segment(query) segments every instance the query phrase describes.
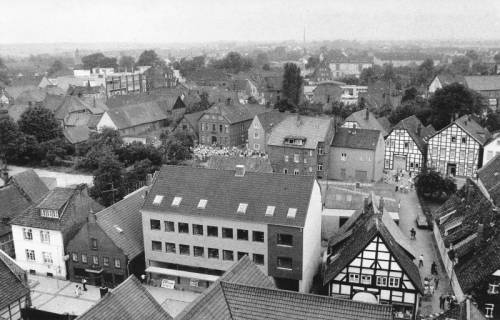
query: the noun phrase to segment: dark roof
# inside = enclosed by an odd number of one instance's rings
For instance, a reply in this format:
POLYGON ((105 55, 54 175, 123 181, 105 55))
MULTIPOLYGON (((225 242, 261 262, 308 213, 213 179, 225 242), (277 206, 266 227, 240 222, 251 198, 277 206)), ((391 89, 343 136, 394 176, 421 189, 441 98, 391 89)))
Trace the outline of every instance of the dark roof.
POLYGON ((198 112, 190 113, 188 114, 184 114, 184 117, 188 123, 192 126, 195 131, 198 131, 198 122, 201 117, 204 113, 204 111, 200 111, 198 112))
POLYGON ((392 319, 392 307, 388 305, 369 304, 350 300, 337 299, 325 296, 314 295, 276 289, 271 280, 246 256, 236 263, 222 276, 176 317, 177 320, 260 320, 266 319, 285 320, 292 319, 314 319, 318 320, 335 319, 351 320, 358 319, 392 319))
POLYGON ((12 182, 21 190, 26 194, 31 201, 36 202, 48 193, 49 189, 36 173, 33 169, 29 169, 14 175, 11 178, 12 182))
POLYGON ((478 177, 481 182, 488 192, 490 196, 496 205, 500 207, 500 155, 497 155, 492 159, 483 167, 478 171, 478 177))
POLYGON ((65 137, 71 144, 75 144, 83 142, 88 140, 90 136, 90 129, 86 126, 77 126, 73 127, 66 127, 63 131, 63 133, 65 137))
POLYGON ((382 132, 383 136, 387 135, 387 131, 384 127, 375 116, 374 114, 368 111, 368 109, 363 109, 353 113, 344 120, 347 121, 358 122, 359 128, 366 129, 378 130, 382 132), (368 120, 367 117, 367 111, 368 113, 368 120))
MULTIPOLYGON (((3 255, 0 258, 0 310, 4 310, 7 306, 25 296, 29 295, 30 290, 23 280, 23 279, 19 277, 19 273, 12 267, 16 267, 14 262, 1 251, 0 250, 0 255, 3 255)), ((19 269, 18 265, 16 269, 19 269)))
POLYGON ((167 119, 167 115, 156 103, 152 102, 146 102, 144 103, 137 104, 122 106, 124 107, 110 109, 107 113, 111 119, 118 129, 122 129, 129 128, 140 125, 150 123, 161 121, 167 119))
POLYGON ((316 182, 314 176, 298 175, 290 175, 275 173, 264 173, 246 172, 243 177, 237 177, 234 170, 219 170, 165 165, 161 169, 146 199, 143 209, 154 211, 165 211, 198 216, 216 216, 233 220, 254 221, 264 223, 303 227, 307 213, 313 187, 316 182), (240 203, 248 203, 246 214, 236 213, 240 203), (296 218, 287 218, 288 208, 297 208, 296 218), (170 205, 175 196, 183 198, 178 208, 170 205), (196 209, 200 199, 207 199, 206 209, 196 209), (265 215, 267 206, 275 206, 274 216, 265 215), (156 195, 164 196, 162 202, 157 205, 152 203, 156 195))
POLYGON ((465 76, 465 82, 468 88, 477 91, 500 91, 500 76, 496 75, 490 75, 488 76, 465 76))
POLYGON ((120 201, 101 211, 96 214, 97 223, 113 242, 116 246, 120 248, 127 257, 131 260, 144 251, 142 228, 142 223, 140 209, 144 201, 145 196, 147 192, 147 187, 143 187, 130 194, 120 201))
POLYGON ((11 220, 16 216, 22 213, 25 209, 29 207, 31 203, 21 192, 15 185, 11 184, 4 187, 0 188, 0 203, 2 204, 0 207, 0 236, 11 232, 10 225, 2 222, 5 219, 11 220))
POLYGON ((39 228, 51 230, 58 230, 62 232, 65 237, 65 242, 70 240, 70 236, 69 231, 75 231, 73 227, 78 224, 83 224, 87 217, 90 211, 96 212, 100 211, 103 207, 88 196, 86 189, 86 185, 82 184, 72 188, 56 188, 52 190, 38 201, 22 213, 13 218, 11 224, 15 225, 39 228), (41 207, 49 209, 60 209, 60 219, 42 217, 39 210, 41 207))
POLYGON ((244 165, 247 172, 273 173, 271 164, 269 158, 255 157, 229 156, 211 156, 206 166, 210 169, 225 170, 235 170, 236 165, 244 165))
POLYGON ((423 293, 423 287, 418 268, 412 261, 415 257, 413 251, 407 243, 407 239, 402 234, 398 227, 386 212, 380 212, 377 205, 376 199, 372 193, 367 206, 363 210, 359 210, 349 218, 347 222, 343 225, 336 235, 329 240, 329 255, 323 277, 323 283, 326 284, 336 276, 363 251, 366 247, 376 236, 380 236, 391 253, 416 288, 423 293))
POLYGON ((225 118, 226 118, 228 122, 232 124, 241 122, 251 120, 258 114, 268 111, 265 107, 256 105, 244 105, 234 102, 229 103, 231 104, 223 103, 218 103, 206 110, 204 114, 219 114, 225 118))
POLYGON ((363 129, 344 128, 340 127, 336 132, 333 140, 331 146, 336 147, 358 149, 376 150, 379 140, 382 131, 377 130, 363 129))
POLYGON ((456 304, 451 308, 443 312, 437 316, 426 318, 423 319, 434 320, 483 320, 487 319, 479 310, 470 300, 471 299, 467 299, 457 304, 456 304))
POLYGON ((284 119, 289 115, 288 113, 280 112, 276 110, 259 114, 256 116, 258 119, 265 132, 270 132, 270 130, 284 119))
POLYGON ((465 115, 454 121, 457 125, 470 135, 483 147, 488 139, 490 134, 488 130, 475 121, 473 117, 465 115))
POLYGON ((436 76, 443 87, 447 86, 453 83, 458 83, 464 85, 465 85, 465 80, 464 76, 460 75, 455 75, 447 73, 443 73, 436 76))
POLYGON ((56 119, 64 119, 68 114, 76 112, 88 112, 95 115, 98 114, 103 114, 107 109, 103 109, 106 105, 95 103, 92 101, 85 100, 77 96, 67 95, 59 106, 55 112, 56 119))
POLYGON ((426 144, 424 140, 434 134, 435 132, 434 128, 430 125, 426 127, 422 124, 420 120, 414 115, 412 115, 402 120, 395 125, 392 129, 401 129, 406 130, 422 153, 423 151, 424 153, 426 144), (417 133, 420 127, 420 134, 417 133))
POLYGON ((95 320, 99 319, 114 320, 136 320, 140 319, 155 320, 167 320, 172 318, 161 306, 133 275, 132 275, 115 288, 111 290, 108 294, 87 311, 77 318, 79 320, 95 320))
POLYGON ((390 131, 392 127, 392 125, 387 117, 380 117, 382 118, 377 118, 377 119, 381 126, 385 129, 386 133, 390 131))

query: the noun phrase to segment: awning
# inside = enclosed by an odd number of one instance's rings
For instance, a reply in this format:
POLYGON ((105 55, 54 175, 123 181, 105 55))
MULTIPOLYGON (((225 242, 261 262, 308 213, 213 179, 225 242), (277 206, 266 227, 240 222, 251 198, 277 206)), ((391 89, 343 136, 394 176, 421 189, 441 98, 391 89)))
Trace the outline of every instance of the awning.
POLYGON ((216 276, 207 274, 197 273, 179 270, 164 268, 150 266, 152 267, 148 267, 145 271, 149 273, 161 274, 180 277, 194 279, 203 280, 211 282, 215 282, 219 277, 220 276, 216 276))
POLYGON ((85 269, 85 271, 90 273, 94 273, 98 274, 103 272, 103 269, 102 268, 97 270, 95 269, 85 269))

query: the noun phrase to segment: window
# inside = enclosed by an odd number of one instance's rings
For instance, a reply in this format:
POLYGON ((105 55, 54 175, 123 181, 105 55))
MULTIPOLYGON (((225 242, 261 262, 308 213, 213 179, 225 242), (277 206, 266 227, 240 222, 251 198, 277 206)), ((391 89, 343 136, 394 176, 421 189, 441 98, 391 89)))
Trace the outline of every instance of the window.
POLYGON ((467 137, 463 137, 462 136, 461 141, 462 144, 466 144, 467 142, 467 137))
POLYGON ((58 212, 57 210, 41 209, 40 211, 40 215, 43 217, 54 218, 59 218, 58 212))
POLYGON ((195 258, 196 257, 204 257, 204 247, 195 246, 193 248, 195 258))
POLYGON ((189 255, 190 253, 190 249, 189 245, 181 245, 183 244, 179 245, 179 253, 182 255, 189 255))
POLYGON ((294 175, 299 175, 300 173, 298 169, 294 169, 294 175))
POLYGON ((35 261, 35 254, 34 250, 25 249, 27 250, 25 250, 26 254, 26 259, 29 261, 35 261))
POLYGON ((407 142, 404 143, 404 148, 407 149, 409 148, 409 143, 407 142))
POLYGON ((97 250, 98 248, 97 239, 95 238, 91 238, 91 249, 93 250, 97 250))
POLYGON ((287 269, 291 270, 292 268, 292 259, 288 257, 278 257, 277 260, 277 267, 281 269, 287 269))
POLYGON ((164 223, 165 227, 165 231, 168 232, 175 232, 175 225, 173 221, 165 221, 164 223))
POLYGON ((264 255, 260 254, 253 254, 253 262, 257 265, 264 265, 264 255))
POLYGON ((239 261, 242 257, 243 258, 246 254, 247 255, 249 254, 246 252, 238 252, 237 255, 239 261))
POLYGON ((254 143, 254 150, 260 150, 260 144, 256 143, 254 143))
POLYGON ((389 277, 388 287, 392 287, 396 288, 400 286, 399 285, 400 279, 395 277, 389 277))
POLYGON ((164 196, 160 195, 156 195, 153 201, 153 205, 155 205, 159 206, 163 200, 164 196))
POLYGON ((253 126, 256 130, 257 129, 259 128, 259 124, 256 122, 254 122, 253 126))
POLYGON ((151 230, 161 230, 161 224, 160 220, 152 219, 150 219, 150 224, 151 230))
POLYGON ((214 226, 207 226, 207 235, 210 237, 218 237, 218 227, 214 226))
POLYGON ((109 266, 109 257, 103 257, 103 266, 109 266))
POLYGON ((233 229, 231 228, 224 228, 223 226, 222 231, 222 238, 228 238, 232 239, 233 237, 233 229))
POLYGON ((289 246, 293 246, 293 236, 288 234, 279 234, 281 233, 277 234, 277 244, 280 245, 289 246))
POLYGON ((456 143, 456 136, 452 136, 451 138, 451 142, 454 143, 456 143))
POLYGON ((197 207, 199 209, 205 209, 207 204, 207 200, 205 199, 200 199, 200 200, 197 207))
POLYGON ((219 132, 222 133, 223 131, 223 125, 221 125, 223 124, 219 125, 219 132))
POLYGON ((237 240, 248 240, 248 230, 241 229, 237 229, 237 240))
POLYGON ((78 254, 76 253, 72 253, 72 261, 74 262, 78 262, 78 254))
POLYGON ((289 160, 288 155, 285 155, 284 157, 284 161, 287 162, 288 162, 288 158, 289 160))
POLYGON ((48 264, 52 264, 53 262, 52 256, 50 252, 42 252, 42 254, 43 262, 48 264))
POLYGON ((33 240, 32 229, 27 228, 23 228, 23 236, 25 240, 33 240))
POLYGON ((152 251, 162 251, 162 243, 159 241, 152 241, 152 251))
POLYGON ((265 215, 268 216, 272 216, 274 215, 275 207, 276 206, 267 206, 265 215))
POLYGON ((320 155, 324 155, 324 148, 323 147, 319 147, 318 150, 318 154, 320 155))
POLYGON ((216 124, 212 124, 212 131, 216 131, 216 124))
POLYGON ((304 157, 303 162, 305 164, 307 164, 307 158, 304 157))
POLYGON ((323 164, 318 164, 317 169, 319 171, 323 171, 323 164))
POLYGON ((225 133, 229 133, 229 126, 227 125, 225 125, 225 133))
POLYGON ((232 250, 223 250, 223 260, 229 261, 233 261, 234 259, 234 254, 232 250))
POLYGON ((165 246, 166 249, 165 249, 167 253, 176 253, 176 247, 175 243, 171 243, 167 242, 165 244, 166 248, 165 246))
POLYGON ((183 223, 179 222, 178 225, 178 232, 181 233, 189 233, 189 227, 188 223, 183 223))
POLYGON ((387 277, 381 276, 377 276, 376 281, 376 285, 379 286, 385 286, 383 287, 387 286, 387 277))
POLYGON ((252 240, 255 242, 264 242, 264 232, 258 231, 253 231, 252 236, 252 240))
POLYGON ((82 263, 86 264, 87 262, 87 255, 85 254, 81 254, 81 259, 82 263))
POLYGON ((370 285, 371 283, 371 275, 361 275, 361 284, 363 284, 370 285))
POLYGON ((114 262, 115 269, 116 268, 121 268, 121 261, 119 259, 115 259, 114 262))
POLYGON ((360 279, 359 278, 359 274, 351 273, 349 275, 349 282, 354 283, 359 283, 360 279))
POLYGON ((180 204, 182 200, 182 197, 174 197, 173 201, 172 202, 171 206, 178 207, 180 204))
POLYGON ((341 153, 341 159, 342 161, 346 161, 347 155, 346 153, 341 153))
POLYGON ((242 213, 242 214, 246 213, 246 212, 248 205, 247 203, 240 203, 237 210, 237 213, 242 213))
POLYGON ((41 242, 46 243, 50 243, 50 235, 49 231, 40 231, 40 234, 41 242))
POLYGON ((99 260, 98 256, 94 256, 96 255, 92 256, 92 259, 93 265, 99 265, 99 260))
POLYGON ((288 169, 284 168, 283 171, 284 174, 287 174, 288 173, 288 169))
POLYGON ((493 318, 493 316, 494 304, 488 303, 486 304, 485 305, 485 317, 488 318, 493 318))
POLYGON ((300 155, 298 154, 294 154, 294 161, 295 163, 299 163, 300 161, 300 155))
POLYGON ((203 235, 203 225, 195 224, 193 224, 192 227, 192 231, 193 235, 203 235))
POLYGON ((208 258, 211 259, 219 259, 219 249, 213 248, 208 248, 208 258))
POLYGON ((287 214, 287 218, 294 219, 296 216, 297 209, 295 208, 289 208, 287 214))
POLYGON ((254 132, 254 138, 257 139, 259 138, 259 133, 258 132, 254 132))

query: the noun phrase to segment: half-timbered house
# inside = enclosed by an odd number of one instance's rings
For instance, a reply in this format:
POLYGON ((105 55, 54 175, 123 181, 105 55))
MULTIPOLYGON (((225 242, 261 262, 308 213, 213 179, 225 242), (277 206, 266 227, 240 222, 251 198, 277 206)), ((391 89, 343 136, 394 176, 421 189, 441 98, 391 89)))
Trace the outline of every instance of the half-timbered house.
POLYGON ((436 169, 439 173, 456 176, 474 177, 482 158, 482 150, 489 137, 489 131, 482 127, 470 116, 464 115, 433 135, 428 138, 428 154, 427 163, 428 167, 436 169))
POLYGON ((424 138, 434 133, 435 131, 432 125, 425 127, 415 115, 413 115, 400 121, 390 132, 385 141, 386 145, 385 149, 384 164, 384 169, 389 170, 403 170, 419 173, 425 163, 426 149, 426 145, 424 138))
POLYGON ((370 197, 366 199, 364 208, 352 215, 335 236, 329 240, 327 257, 323 275, 323 283, 328 289, 328 294, 333 297, 341 297, 356 300, 393 304, 395 319, 414 319, 417 313, 420 297, 423 292, 423 287, 417 266, 413 262, 415 254, 404 235, 383 207, 384 202, 383 198, 377 199, 372 193, 370 197))

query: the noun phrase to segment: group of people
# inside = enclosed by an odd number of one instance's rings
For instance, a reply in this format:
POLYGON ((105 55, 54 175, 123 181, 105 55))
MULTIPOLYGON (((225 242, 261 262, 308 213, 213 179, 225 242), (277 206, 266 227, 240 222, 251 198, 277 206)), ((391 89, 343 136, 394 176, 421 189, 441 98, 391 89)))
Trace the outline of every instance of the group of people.
POLYGON ((442 294, 439 298, 440 308, 442 310, 446 310, 452 308, 454 305, 458 303, 458 302, 457 298, 453 295, 446 295, 442 294))
POLYGON ((82 290, 85 291, 87 291, 87 286, 86 288, 87 281, 84 277, 82 280, 82 286, 79 286, 78 283, 75 287, 75 296, 78 297, 81 295, 82 295, 82 290))

